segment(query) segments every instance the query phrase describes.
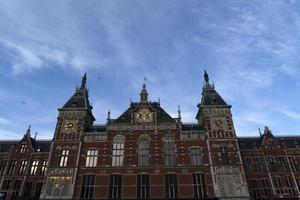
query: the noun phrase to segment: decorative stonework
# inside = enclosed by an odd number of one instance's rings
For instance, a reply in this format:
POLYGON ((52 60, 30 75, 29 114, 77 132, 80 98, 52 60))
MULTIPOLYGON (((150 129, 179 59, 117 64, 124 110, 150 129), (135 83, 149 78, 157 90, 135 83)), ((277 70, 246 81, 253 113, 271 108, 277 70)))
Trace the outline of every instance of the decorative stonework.
POLYGON ((217 197, 222 197, 226 198, 231 197, 241 197, 241 199, 245 199, 249 196, 246 184, 243 179, 242 172, 239 166, 214 166, 213 169, 214 186, 215 192, 217 197))

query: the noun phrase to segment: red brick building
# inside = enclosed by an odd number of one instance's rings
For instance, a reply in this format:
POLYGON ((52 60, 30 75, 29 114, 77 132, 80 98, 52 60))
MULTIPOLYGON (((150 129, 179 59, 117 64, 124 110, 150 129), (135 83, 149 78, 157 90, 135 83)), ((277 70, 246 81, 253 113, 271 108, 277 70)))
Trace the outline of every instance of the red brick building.
POLYGON ((140 95, 140 101, 131 103, 125 112, 115 119, 111 119, 109 112, 106 124, 102 125, 96 125, 88 97, 88 91, 86 87, 86 74, 83 78, 81 85, 59 111, 55 133, 52 141, 38 141, 31 137, 29 128, 21 141, 0 141, 0 172, 1 184, 0 191, 3 199, 145 199, 244 199, 281 198, 292 198, 296 199, 299 195, 300 176, 298 163, 300 138, 282 137, 278 138, 273 136, 267 127, 260 138, 237 138, 229 105, 221 97, 210 82, 207 73, 205 72, 201 99, 196 116, 198 123, 188 124, 181 122, 180 109, 176 118, 171 117, 161 106, 159 102, 151 102, 148 98, 148 93, 144 83, 140 95))

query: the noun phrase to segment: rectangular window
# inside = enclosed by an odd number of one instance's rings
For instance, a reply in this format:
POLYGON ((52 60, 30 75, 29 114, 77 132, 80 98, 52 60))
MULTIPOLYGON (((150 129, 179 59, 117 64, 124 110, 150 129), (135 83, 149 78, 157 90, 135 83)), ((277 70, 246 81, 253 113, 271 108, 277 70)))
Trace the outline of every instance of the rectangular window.
POLYGON ((43 185, 43 182, 37 182, 35 193, 35 199, 39 199, 43 185))
POLYGON ((44 160, 42 163, 41 171, 41 175, 44 175, 46 171, 47 167, 47 160, 44 160))
POLYGON ((2 184, 2 190, 8 190, 10 186, 11 180, 4 180, 2 184))
POLYGON ((31 166, 30 173, 32 175, 36 175, 37 170, 39 161, 35 161, 37 160, 33 161, 31 166))
POLYGON ((16 165, 17 161, 15 160, 11 160, 8 172, 8 175, 13 175, 15 172, 16 165))
POLYGON ((227 157, 228 155, 228 148, 225 146, 221 146, 220 148, 221 156, 223 157, 227 157))
POLYGON ((17 174, 21 175, 24 175, 26 171, 28 161, 26 160, 22 160, 21 163, 21 165, 19 169, 19 173, 17 174))
POLYGON ((26 144, 22 144, 20 149, 20 153, 25 153, 26 151, 26 144))
POLYGON ((32 182, 26 182, 24 190, 24 194, 23 195, 25 198, 29 198, 30 196, 32 184, 32 182))
POLYGON ((140 141, 138 145, 139 145, 138 154, 138 165, 141 166, 149 166, 149 142, 147 141, 140 141))
POLYGON ((177 198, 177 181, 176 174, 168 174, 165 176, 166 182, 165 181, 166 187, 166 197, 169 198, 177 198))
POLYGON ((204 174, 193 174, 193 181, 194 193, 194 197, 197 198, 202 198, 206 197, 205 182, 204 178, 204 174))
POLYGON ((194 165, 201 165, 202 163, 202 156, 201 149, 199 148, 191 148, 191 164, 194 165))
POLYGON ((292 171, 295 172, 297 171, 297 167, 295 166, 297 166, 297 162, 295 158, 296 157, 288 157, 288 160, 291 166, 292 171))
POLYGON ((109 198, 112 199, 120 199, 121 197, 121 192, 122 180, 122 176, 120 175, 111 175, 110 178, 110 183, 109 198))
POLYGON ((95 180, 95 176, 93 175, 84 175, 83 178, 81 193, 81 198, 84 199, 89 199, 93 198, 94 194, 94 188, 95 180))
POLYGON ((137 176, 138 181, 137 179, 138 186, 137 191, 137 197, 138 199, 142 199, 149 198, 149 175, 145 174, 141 174, 137 176))
POLYGON ((59 166, 62 167, 66 167, 67 165, 69 153, 69 150, 65 149, 63 151, 62 149, 61 155, 60 162, 59 166))
POLYGON ((15 191, 13 191, 11 195, 11 196, 10 200, 18 200, 18 198, 19 192, 15 191))
POLYGON ((258 185, 258 183, 257 179, 249 179, 248 182, 249 180, 249 184, 250 196, 256 199, 257 198, 261 197, 260 196, 258 185))
POLYGON ((22 184, 22 180, 16 180, 14 185, 13 188, 15 190, 19 190, 20 189, 22 184))
POLYGON ((86 165, 84 166, 89 167, 95 167, 97 166, 98 150, 89 150, 87 151, 86 160, 86 165))
POLYGON ((124 152, 124 143, 122 142, 117 142, 113 144, 113 150, 112 154, 113 152, 112 159, 112 166, 123 166, 124 152))
POLYGON ((0 163, 0 175, 4 175, 6 166, 7 164, 7 160, 1 160, 0 163))
POLYGON ((262 196, 265 196, 266 197, 271 195, 271 189, 269 184, 268 179, 261 179, 263 190, 262 196))
POLYGON ((164 151, 165 165, 168 166, 175 166, 176 164, 176 147, 175 142, 165 142, 164 147, 164 149, 165 153, 164 151))

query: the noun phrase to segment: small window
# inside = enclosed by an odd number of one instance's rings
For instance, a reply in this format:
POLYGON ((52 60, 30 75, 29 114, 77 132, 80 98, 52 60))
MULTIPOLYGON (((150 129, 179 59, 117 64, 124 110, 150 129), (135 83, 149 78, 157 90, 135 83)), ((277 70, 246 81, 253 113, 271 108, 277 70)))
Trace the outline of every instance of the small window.
POLYGON ((110 181, 109 198, 112 199, 120 199, 121 197, 122 180, 122 176, 120 175, 111 175, 110 177, 110 181))
POLYGON ((149 136, 145 135, 141 135, 139 138, 138 145, 138 166, 149 166, 149 136))
POLYGON ((176 174, 167 174, 165 178, 166 178, 166 183, 165 181, 166 187, 166 197, 169 198, 177 198, 177 179, 176 174))
POLYGON ((26 151, 26 144, 22 144, 20 149, 20 153, 25 153, 26 151))
POLYGON ((42 162, 41 173, 39 174, 44 175, 45 174, 47 167, 47 160, 45 160, 42 162))
POLYGON ((63 151, 62 149, 61 155, 60 162, 59 166, 62 167, 66 167, 68 162, 69 150, 65 149, 63 151))
POLYGON ((206 197, 205 183, 204 178, 204 174, 193 174, 193 179, 194 193, 194 197, 198 198, 202 198, 206 197))
POLYGON ((92 199, 94 195, 94 191, 95 177, 94 175, 84 175, 83 178, 81 193, 81 199, 92 199))
POLYGON ((10 186, 11 180, 4 180, 2 186, 2 190, 8 190, 10 186))
POLYGON ((86 162, 86 167, 95 167, 97 166, 98 150, 89 150, 87 151, 86 162))
POLYGON ((42 192, 43 182, 38 182, 36 186, 36 188, 35 192, 36 190, 35 195, 35 199, 39 199, 40 198, 41 190, 42 192))
POLYGON ((9 167, 8 174, 9 175, 13 175, 15 172, 16 165, 17 161, 15 160, 11 160, 9 167))
POLYGON ((149 175, 145 174, 141 174, 137 176, 138 180, 137 179, 138 184, 137 193, 137 198, 140 199, 144 199, 149 198, 149 175))
POLYGON ((21 163, 21 165, 19 169, 19 173, 17 174, 21 175, 24 175, 26 171, 28 161, 26 160, 22 160, 21 163))
POLYGON ((116 135, 113 140, 113 144, 112 159, 112 166, 114 167, 123 166, 124 154, 124 147, 125 137, 121 135, 116 135))
POLYGON ((40 161, 34 160, 36 161, 33 161, 31 166, 30 173, 32 175, 36 175, 37 170, 39 162, 40 161))
POLYGON ((5 169, 7 164, 7 160, 1 160, 0 163, 0 175, 4 175, 5 169))
POLYGON ((202 163, 202 155, 201 148, 191 148, 191 164, 194 165, 201 165, 202 163))

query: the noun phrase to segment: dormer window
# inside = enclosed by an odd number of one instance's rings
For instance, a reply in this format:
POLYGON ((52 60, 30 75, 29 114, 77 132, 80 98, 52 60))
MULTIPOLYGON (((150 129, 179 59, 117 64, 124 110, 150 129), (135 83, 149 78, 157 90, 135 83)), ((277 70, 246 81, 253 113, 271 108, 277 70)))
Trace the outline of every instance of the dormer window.
POLYGON ((26 149, 26 144, 22 144, 21 146, 20 153, 25 153, 26 149))

